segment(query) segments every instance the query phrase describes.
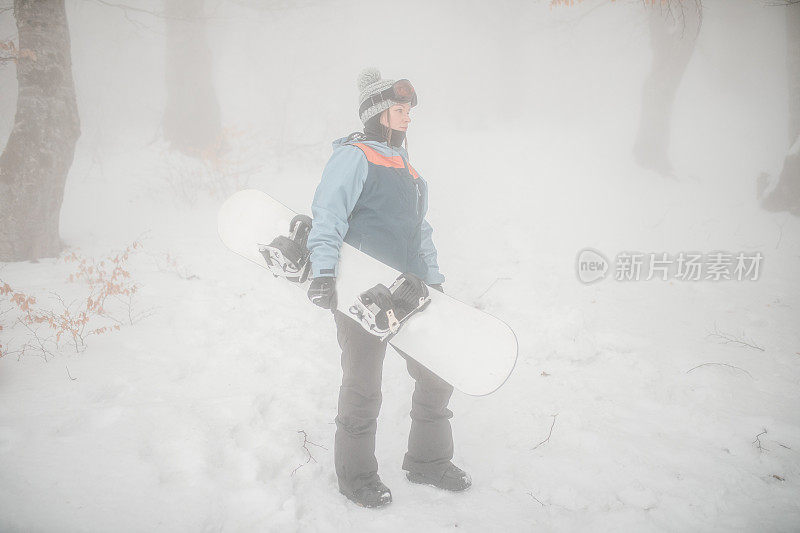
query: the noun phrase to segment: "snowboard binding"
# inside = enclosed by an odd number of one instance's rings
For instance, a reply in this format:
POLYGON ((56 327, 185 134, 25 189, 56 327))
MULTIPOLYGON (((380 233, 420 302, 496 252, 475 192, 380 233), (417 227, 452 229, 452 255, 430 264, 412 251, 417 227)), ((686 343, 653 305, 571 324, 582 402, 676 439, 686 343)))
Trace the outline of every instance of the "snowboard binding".
POLYGON ((427 287, 421 280, 412 274, 401 274, 389 288, 382 284, 378 284, 359 295, 354 304, 349 309, 350 314, 356 319, 367 332, 378 337, 382 340, 391 335, 395 335, 401 326, 411 315, 424 309, 431 302, 427 287))
POLYGON ((292 282, 301 283, 305 282, 310 272, 310 253, 307 248, 307 241, 312 225, 312 219, 305 215, 296 215, 290 223, 288 236, 279 235, 268 245, 259 245, 259 251, 266 261, 268 267, 275 277, 283 277, 292 282))

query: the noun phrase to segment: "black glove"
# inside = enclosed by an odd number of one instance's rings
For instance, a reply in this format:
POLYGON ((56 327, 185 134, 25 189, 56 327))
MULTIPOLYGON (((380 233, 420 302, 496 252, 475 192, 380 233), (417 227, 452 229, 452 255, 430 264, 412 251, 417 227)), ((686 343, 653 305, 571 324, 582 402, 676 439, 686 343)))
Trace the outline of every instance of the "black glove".
POLYGON ((335 285, 335 277, 326 276, 313 279, 308 290, 307 295, 310 301, 316 305, 325 309, 335 310, 337 306, 337 297, 335 285))
POLYGON ((432 289, 436 290, 442 293, 444 292, 443 289, 442 284, 432 284, 434 285, 429 285, 432 289))
POLYGON ((394 295, 395 299, 408 302, 415 301, 419 298, 428 296, 428 287, 420 278, 415 275, 408 273, 404 273, 405 280, 396 291, 394 295))

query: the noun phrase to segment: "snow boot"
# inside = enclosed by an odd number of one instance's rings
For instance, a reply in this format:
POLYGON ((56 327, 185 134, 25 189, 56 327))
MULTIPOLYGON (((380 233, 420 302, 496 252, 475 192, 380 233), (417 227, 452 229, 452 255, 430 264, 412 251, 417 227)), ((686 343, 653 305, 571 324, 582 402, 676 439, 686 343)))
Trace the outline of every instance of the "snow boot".
POLYGON ((385 506, 392 502, 392 498, 391 491, 379 480, 370 483, 354 491, 348 493, 340 489, 340 492, 353 502, 362 507, 371 508, 376 508, 385 506))
POLYGON ((472 484, 471 476, 451 463, 449 467, 440 478, 421 473, 411 472, 407 472, 406 478, 413 483, 431 485, 441 489, 457 492, 468 489, 472 484))

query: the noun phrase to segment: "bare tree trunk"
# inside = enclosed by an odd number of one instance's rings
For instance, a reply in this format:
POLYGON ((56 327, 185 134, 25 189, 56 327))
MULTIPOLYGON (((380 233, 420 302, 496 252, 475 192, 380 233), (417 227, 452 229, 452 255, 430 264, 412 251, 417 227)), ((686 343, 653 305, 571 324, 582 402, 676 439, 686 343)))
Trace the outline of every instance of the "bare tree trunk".
POLYGON ((800 4, 796 3, 786 7, 787 56, 786 60, 788 83, 789 107, 788 138, 790 143, 794 143, 800 134, 800 4))
POLYGON ((59 218, 66 178, 73 160, 75 144, 80 135, 80 124, 71 69, 70 38, 63 0, 14 0, 14 12, 18 30, 20 54, 17 63, 18 95, 15 123, 4 151, 0 157, 0 261, 18 261, 57 256, 62 248, 59 232, 59 218))
POLYGON ((759 177, 757 185, 757 193, 762 207, 769 211, 788 211, 800 217, 800 5, 796 4, 786 6, 787 73, 788 91, 789 100, 788 105, 789 114, 788 127, 789 141, 793 143, 785 158, 783 167, 779 176, 770 183, 770 176, 765 173, 759 177))
POLYGON ((673 105, 678 88, 693 52, 702 17, 702 5, 700 0, 671 0, 647 6, 651 33, 652 57, 652 65, 650 73, 644 83, 639 127, 633 151, 636 162, 641 166, 655 171, 665 176, 672 176, 672 167, 669 157, 670 135, 670 126, 673 105))
POLYGON ((164 134, 171 147, 188 155, 198 157, 218 140, 221 133, 220 111, 216 93, 212 81, 212 66, 211 55, 208 45, 203 14, 204 0, 166 0, 166 77, 167 97, 164 121, 164 134))

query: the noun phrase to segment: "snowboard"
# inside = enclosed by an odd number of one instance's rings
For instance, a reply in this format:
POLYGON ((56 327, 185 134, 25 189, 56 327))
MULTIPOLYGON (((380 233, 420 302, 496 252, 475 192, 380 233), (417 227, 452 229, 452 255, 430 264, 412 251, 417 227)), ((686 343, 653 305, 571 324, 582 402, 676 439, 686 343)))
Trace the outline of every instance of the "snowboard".
MULTIPOLYGON (((388 337, 389 344, 405 353, 466 395, 481 396, 494 392, 507 380, 516 364, 518 345, 514 331, 502 320, 441 292, 431 289, 428 296, 430 300, 424 308, 405 319, 397 332, 388 337)), ((225 246, 238 255, 265 269, 269 268, 262 250, 276 237, 289 234, 291 221, 297 217, 297 213, 262 191, 251 189, 237 192, 228 198, 220 208, 217 219, 219 236, 225 246)), ((336 284, 339 310, 359 324, 351 312, 354 303, 363 293, 377 284, 389 286, 402 274, 344 242, 341 247, 336 284)), ((302 289, 304 299, 308 281, 301 278, 292 283, 302 289)), ((286 279, 276 277, 275 282, 288 283, 286 279)), ((315 309, 321 309, 308 302, 315 309)))

